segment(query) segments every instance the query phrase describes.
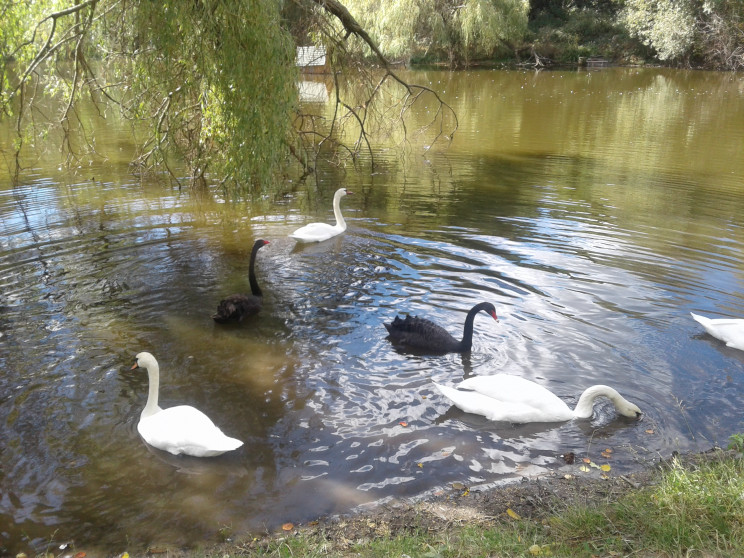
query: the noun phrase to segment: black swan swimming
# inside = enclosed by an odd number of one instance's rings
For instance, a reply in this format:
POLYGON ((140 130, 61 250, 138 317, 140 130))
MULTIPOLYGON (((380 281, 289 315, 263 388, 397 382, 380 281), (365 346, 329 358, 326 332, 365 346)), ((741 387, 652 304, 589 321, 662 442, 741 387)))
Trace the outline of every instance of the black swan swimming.
POLYGON ((255 261, 258 250, 270 242, 260 239, 255 242, 251 252, 249 268, 249 280, 252 294, 234 294, 229 296, 220 302, 218 306, 217 311, 212 317, 215 322, 224 323, 240 322, 246 317, 258 313, 262 305, 262 292, 258 285, 255 275, 255 261))
POLYGON ((457 352, 458 353, 469 352, 472 347, 473 324, 476 313, 484 311, 498 321, 494 305, 487 302, 483 302, 474 306, 468 313, 464 323, 463 337, 461 341, 456 339, 440 326, 426 319, 408 315, 403 319, 397 316, 392 323, 384 323, 390 338, 394 344, 406 345, 412 348, 439 353, 457 352))

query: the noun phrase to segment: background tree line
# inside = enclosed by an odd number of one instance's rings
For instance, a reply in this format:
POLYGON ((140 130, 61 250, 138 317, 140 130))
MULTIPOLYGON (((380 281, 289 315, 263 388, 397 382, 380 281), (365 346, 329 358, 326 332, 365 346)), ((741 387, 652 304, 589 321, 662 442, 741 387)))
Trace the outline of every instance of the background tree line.
POLYGON ((736 70, 744 65, 744 0, 391 0, 158 0, 41 0, 34 2, 0 0, 0 115, 15 137, 0 146, 13 181, 23 174, 23 150, 53 130, 61 131, 62 149, 71 164, 96 155, 95 126, 81 109, 81 103, 92 104, 102 116, 113 110, 132 122, 137 149, 133 167, 141 171, 164 171, 174 182, 200 187, 217 184, 231 197, 273 188, 291 165, 309 174, 320 156, 356 162, 364 151, 373 159, 373 141, 397 125, 407 141, 406 112, 424 97, 438 105, 427 127, 434 141, 446 141, 457 129, 457 118, 434 90, 404 80, 392 62, 443 64, 454 68, 486 63, 515 63, 537 65, 575 61, 581 56, 601 55, 619 62, 653 60, 675 65, 693 65, 736 70), (333 83, 333 116, 303 113, 298 102, 295 46, 319 43, 327 48, 333 83), (173 170, 174 160, 187 165, 187 174, 173 170))

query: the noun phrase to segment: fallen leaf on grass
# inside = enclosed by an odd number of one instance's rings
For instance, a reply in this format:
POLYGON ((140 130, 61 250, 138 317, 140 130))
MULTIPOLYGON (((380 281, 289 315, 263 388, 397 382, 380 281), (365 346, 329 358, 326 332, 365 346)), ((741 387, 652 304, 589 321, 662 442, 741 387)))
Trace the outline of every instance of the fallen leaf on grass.
POLYGON ((510 508, 509 507, 506 511, 507 515, 513 519, 518 520, 522 519, 521 518, 521 516, 515 512, 510 508))
POLYGON ((551 556, 551 551, 549 545, 545 545, 541 546, 536 544, 534 544, 528 548, 529 552, 534 556, 551 556))
POLYGON ((282 530, 286 531, 290 531, 295 528, 294 527, 293 523, 289 523, 289 522, 282 525, 282 530))

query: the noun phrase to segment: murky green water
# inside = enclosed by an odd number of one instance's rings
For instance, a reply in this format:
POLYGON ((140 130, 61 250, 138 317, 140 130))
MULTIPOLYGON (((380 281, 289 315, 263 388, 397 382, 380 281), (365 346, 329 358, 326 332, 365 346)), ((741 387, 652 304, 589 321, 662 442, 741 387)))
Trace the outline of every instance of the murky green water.
POLYGON ((744 318, 744 75, 660 70, 611 69, 597 72, 427 72, 417 76, 442 92, 457 111, 461 125, 450 148, 412 146, 404 163, 388 152, 374 175, 321 169, 318 187, 300 187, 290 196, 231 206, 150 185, 129 174, 124 157, 81 169, 73 176, 58 171, 53 148, 40 146, 18 190, 0 181, 0 547, 3 551, 44 550, 51 540, 114 554, 147 546, 214 541, 223 527, 237 535, 344 511, 388 498, 418 496, 459 481, 472 487, 564 467, 560 454, 570 450, 604 464, 600 451, 613 447, 611 476, 672 452, 705 449, 744 429, 740 404, 744 391, 744 354, 705 336, 688 312, 744 318), (452 409, 430 384, 497 372, 515 373, 544 384, 573 404, 586 385, 610 383, 646 412, 641 423, 619 420, 603 405, 591 421, 525 426, 494 424, 452 409), (147 391, 147 377, 128 368, 141 350, 151 351, 162 365, 161 405, 194 404, 245 446, 216 459, 174 458, 147 448, 135 428, 147 391), (401 311, 425 315, 458 334, 467 309, 484 299, 496 304, 499 323, 479 315, 471 356, 424 357, 398 353, 386 340, 383 325, 401 311), (265 296, 263 312, 241 327, 219 327, 209 319, 222 296, 247 289, 248 253, 257 237, 271 241, 258 255, 257 272, 265 296), (356 193, 342 202, 350 228, 343 236, 320 245, 298 248, 287 234, 311 219, 331 220, 331 194, 343 183, 356 193))

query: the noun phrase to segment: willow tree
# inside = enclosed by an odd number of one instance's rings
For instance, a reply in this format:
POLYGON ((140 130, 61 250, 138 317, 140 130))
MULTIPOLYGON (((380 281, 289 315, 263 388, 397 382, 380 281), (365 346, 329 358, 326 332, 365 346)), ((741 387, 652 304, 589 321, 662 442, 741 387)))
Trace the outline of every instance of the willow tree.
POLYGON ((722 68, 736 70, 744 68, 744 2, 724 0, 625 0, 619 19, 633 35, 655 50, 659 59, 668 62, 683 62, 694 59, 702 63, 722 68))
POLYGON ((472 59, 491 57, 500 47, 514 54, 526 34, 530 5, 526 0, 348 0, 346 4, 355 17, 378 38, 382 52, 388 57, 397 58, 424 57, 431 54, 436 58, 447 57, 453 66, 469 64, 472 59))
MULTIPOLYGON (((297 72, 295 65, 296 34, 290 33, 285 4, 274 0, 85 0, 74 5, 58 0, 40 0, 34 3, 0 0, 0 61, 1 67, 0 116, 13 120, 17 136, 12 145, 4 147, 5 159, 15 161, 12 175, 19 180, 24 145, 54 128, 62 131, 62 147, 70 162, 95 155, 95 131, 81 115, 81 102, 93 103, 103 116, 113 108, 136 125, 138 153, 134 163, 144 170, 166 169, 174 180, 195 185, 221 184, 230 195, 269 188, 292 156, 311 169, 320 142, 344 150, 352 157, 371 145, 367 115, 374 106, 391 102, 391 97, 379 94, 384 85, 397 84, 398 92, 392 104, 401 116, 423 94, 432 94, 442 108, 446 106, 434 91, 406 83, 390 67, 373 39, 337 0, 293 0, 301 17, 308 17, 318 40, 327 45, 334 65, 352 64, 346 44, 354 40, 366 44, 375 54, 383 75, 357 72, 357 79, 369 83, 368 94, 361 104, 336 94, 336 111, 331 124, 318 131, 298 111, 297 72), (358 138, 346 146, 335 125, 345 119, 358 122, 358 138), (185 177, 172 168, 172 161, 184 162, 189 171, 185 177), (49 97, 56 98, 59 114, 48 114, 49 97)), ((453 114, 449 120, 449 135, 457 126, 453 114)))

